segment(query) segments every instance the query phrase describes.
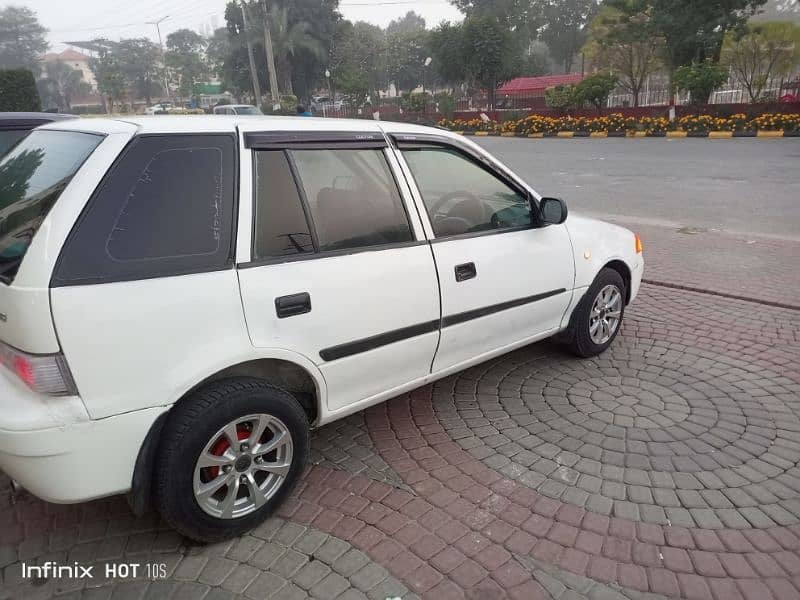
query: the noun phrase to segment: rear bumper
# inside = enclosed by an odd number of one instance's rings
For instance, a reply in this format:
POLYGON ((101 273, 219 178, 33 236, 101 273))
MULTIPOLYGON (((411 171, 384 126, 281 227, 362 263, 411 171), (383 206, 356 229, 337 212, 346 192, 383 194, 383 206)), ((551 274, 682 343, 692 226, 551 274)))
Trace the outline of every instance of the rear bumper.
POLYGON ((127 413, 99 420, 89 420, 79 398, 54 398, 39 396, 31 392, 4 370, 0 368, 0 469, 33 494, 47 501, 58 503, 75 503, 124 492, 130 489, 135 463, 142 443, 153 422, 167 407, 159 407, 127 413))

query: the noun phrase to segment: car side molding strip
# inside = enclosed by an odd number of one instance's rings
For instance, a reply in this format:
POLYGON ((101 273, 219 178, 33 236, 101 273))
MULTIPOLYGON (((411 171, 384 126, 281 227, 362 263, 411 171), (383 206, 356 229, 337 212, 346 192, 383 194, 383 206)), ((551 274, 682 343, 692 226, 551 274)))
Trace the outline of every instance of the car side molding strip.
POLYGON ((430 321, 402 328, 324 349, 320 351, 320 357, 327 362, 368 351, 386 345, 439 330, 440 319, 430 321))
POLYGON ((547 292, 500 303, 444 317, 440 320, 438 319, 398 329, 323 349, 319 353, 321 358, 325 361, 331 361, 369 351, 380 347, 436 331, 440 328, 444 328, 514 308, 546 299, 566 292, 565 287, 547 292))
POLYGON ((444 328, 507 310, 517 307, 537 302, 566 292, 565 287, 547 292, 504 302, 443 317, 442 322, 442 328, 444 328))

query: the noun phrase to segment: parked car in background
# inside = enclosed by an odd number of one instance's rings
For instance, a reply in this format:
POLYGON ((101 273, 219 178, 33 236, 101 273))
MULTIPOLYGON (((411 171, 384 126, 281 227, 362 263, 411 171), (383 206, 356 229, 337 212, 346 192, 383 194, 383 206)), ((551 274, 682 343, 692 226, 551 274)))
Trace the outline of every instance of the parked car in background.
POLYGON ((229 104, 227 105, 222 105, 214 107, 213 114, 232 115, 263 115, 262 111, 256 106, 245 104, 229 104))
POLYGON ((73 115, 54 113, 26 112, 0 112, 0 156, 4 155, 13 146, 33 129, 41 125, 60 120, 78 118, 73 115))
POLYGON ((161 102, 163 103, 158 103, 146 108, 145 109, 144 114, 148 115, 167 114, 173 108, 173 104, 169 102, 161 102))
POLYGON ((173 117, 158 118, 88 119, 39 127, 0 160, 0 189, 18 190, 0 205, 0 469, 37 496, 67 504, 125 492, 139 514, 153 503, 167 522, 191 539, 210 541, 236 536, 258 525, 282 503, 304 469, 312 429, 546 337, 557 336, 574 353, 585 358, 603 353, 618 335, 627 305, 638 295, 644 267, 640 238, 625 228, 568 214, 563 200, 540 197, 519 177, 475 143, 450 132, 401 123, 338 119, 173 117))
POLYGON ((338 111, 343 109, 345 105, 344 101, 341 98, 337 99, 332 99, 327 96, 314 96, 312 98, 311 107, 312 111, 320 113, 328 111, 338 111))

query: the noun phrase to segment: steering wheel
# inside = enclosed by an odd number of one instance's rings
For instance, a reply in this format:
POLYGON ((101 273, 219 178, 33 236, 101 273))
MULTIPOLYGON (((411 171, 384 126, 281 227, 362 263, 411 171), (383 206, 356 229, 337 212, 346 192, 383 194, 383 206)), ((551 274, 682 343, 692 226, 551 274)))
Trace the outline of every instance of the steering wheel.
POLYGON ((437 214, 440 209, 449 201, 456 199, 462 199, 478 203, 480 200, 474 195, 466 191, 461 190, 448 193, 440 197, 436 202, 432 204, 430 210, 433 215, 437 214))

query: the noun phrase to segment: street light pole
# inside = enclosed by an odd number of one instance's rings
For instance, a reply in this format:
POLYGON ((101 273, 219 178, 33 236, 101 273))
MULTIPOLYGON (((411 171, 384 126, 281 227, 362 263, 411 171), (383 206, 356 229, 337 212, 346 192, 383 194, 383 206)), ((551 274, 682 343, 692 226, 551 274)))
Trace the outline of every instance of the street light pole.
POLYGON ((422 93, 424 105, 424 112, 427 116, 427 101, 425 97, 425 83, 427 70, 433 59, 429 56, 425 60, 423 64, 423 74, 422 89, 422 93))
POLYGON ((160 23, 168 19, 170 15, 167 15, 155 21, 146 22, 146 24, 155 25, 157 30, 159 45, 161 52, 162 65, 164 66, 164 79, 165 89, 168 101, 171 100, 169 85, 169 78, 164 59, 164 48, 160 28, 160 23))

